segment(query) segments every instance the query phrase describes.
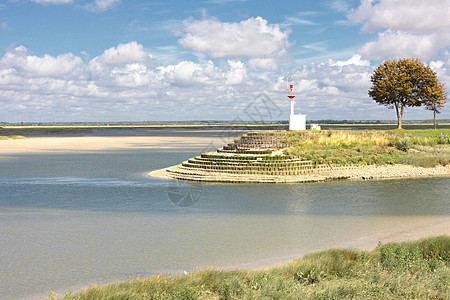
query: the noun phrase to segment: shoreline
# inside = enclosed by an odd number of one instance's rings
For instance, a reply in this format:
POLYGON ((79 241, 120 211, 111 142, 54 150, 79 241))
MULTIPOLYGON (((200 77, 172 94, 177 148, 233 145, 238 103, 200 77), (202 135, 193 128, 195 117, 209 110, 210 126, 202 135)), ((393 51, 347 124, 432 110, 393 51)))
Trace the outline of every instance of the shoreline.
MULTIPOLYGON (((428 238, 433 238, 443 236, 449 237, 450 233, 447 229, 450 225, 450 219, 447 217, 440 217, 439 220, 434 220, 429 222, 423 228, 420 223, 409 232, 401 230, 393 234, 389 234, 376 241, 372 239, 356 246, 355 241, 348 245, 338 245, 326 248, 322 248, 304 252, 304 253, 280 257, 275 257, 269 260, 260 260, 247 263, 230 266, 218 267, 211 267, 201 266, 189 271, 181 270, 177 272, 161 273, 153 275, 141 277, 138 276, 127 279, 101 283, 95 283, 82 286, 73 290, 62 291, 56 292, 52 292, 53 299, 61 299, 68 294, 77 294, 86 291, 92 286, 103 287, 113 284, 127 283, 133 280, 144 280, 161 276, 174 276, 187 275, 197 271, 206 270, 214 270, 222 272, 245 271, 251 272, 254 271, 267 271, 274 268, 278 268, 293 262, 304 257, 309 254, 324 252, 332 249, 349 250, 353 250, 370 252, 374 251, 380 242, 383 244, 392 243, 412 242, 428 238), (436 231, 437 224, 442 226, 436 231)), ((38 298, 44 298, 48 295, 41 294, 38 298)), ((28 299, 38 299, 36 296, 28 299)))
MULTIPOLYGON (((69 293, 76 294, 85 291, 92 286, 106 286, 110 284, 114 284, 126 282, 136 279, 146 279, 163 275, 176 276, 178 275, 189 274, 195 271, 209 269, 227 272, 236 270, 243 271, 262 271, 282 266, 312 253, 316 253, 333 249, 344 249, 364 251, 374 251, 380 241, 383 244, 394 242, 409 242, 427 238, 442 236, 450 236, 450 216, 429 216, 424 218, 423 216, 415 216, 417 222, 406 226, 393 229, 392 231, 380 233, 372 233, 365 237, 358 239, 336 244, 330 247, 318 248, 306 251, 280 256, 274 256, 269 259, 255 260, 247 262, 230 265, 214 266, 198 266, 195 268, 187 271, 181 269, 175 272, 163 272, 152 275, 140 277, 139 275, 133 276, 127 279, 90 283, 66 289, 54 290, 52 295, 57 299, 62 298, 69 293)), ((48 297, 48 294, 38 294, 24 299, 43 299, 48 297)), ((405 218, 411 218, 411 216, 405 216, 405 218)))
MULTIPOLYGON (((450 165, 442 166, 438 166, 431 168, 418 167, 407 165, 401 165, 388 165, 378 166, 374 165, 351 167, 336 167, 329 170, 318 170, 300 175, 248 175, 232 174, 215 172, 197 171, 190 173, 192 181, 222 183, 297 183, 320 182, 338 180, 376 180, 391 179, 414 178, 437 177, 450 177, 450 165)), ((149 172, 147 175, 151 177, 163 179, 177 180, 171 177, 171 173, 177 173, 181 168, 181 164, 149 172)))

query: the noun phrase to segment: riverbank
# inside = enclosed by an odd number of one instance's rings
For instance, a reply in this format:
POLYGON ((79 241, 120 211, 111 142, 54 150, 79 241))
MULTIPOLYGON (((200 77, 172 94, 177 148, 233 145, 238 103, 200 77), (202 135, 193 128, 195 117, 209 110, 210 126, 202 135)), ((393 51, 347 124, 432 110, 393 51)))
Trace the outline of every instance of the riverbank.
POLYGON ((263 298, 292 299, 322 299, 326 298, 337 299, 347 298, 362 299, 399 298, 408 299, 444 299, 448 296, 450 280, 450 235, 419 240, 412 242, 381 244, 371 252, 343 249, 333 249, 309 254, 288 263, 262 270, 249 271, 245 270, 224 271, 208 269, 177 276, 161 275, 143 279, 136 279, 125 282, 115 283, 100 287, 92 286, 83 292, 69 295, 78 299, 132 298, 137 299, 249 299, 263 298))

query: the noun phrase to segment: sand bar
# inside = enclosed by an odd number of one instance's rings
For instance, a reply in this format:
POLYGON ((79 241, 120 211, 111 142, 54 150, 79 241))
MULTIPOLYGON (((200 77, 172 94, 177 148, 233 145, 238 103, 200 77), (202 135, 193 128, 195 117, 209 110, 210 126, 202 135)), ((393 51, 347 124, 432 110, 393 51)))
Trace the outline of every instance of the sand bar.
POLYGON ((223 144, 223 140, 217 137, 190 137, 186 138, 177 136, 96 136, 70 137, 59 137, 52 136, 48 137, 32 137, 24 139, 16 139, 0 140, 0 154, 11 154, 28 153, 51 152, 93 151, 148 148, 170 148, 170 149, 182 147, 206 147, 211 144, 218 145, 223 144))

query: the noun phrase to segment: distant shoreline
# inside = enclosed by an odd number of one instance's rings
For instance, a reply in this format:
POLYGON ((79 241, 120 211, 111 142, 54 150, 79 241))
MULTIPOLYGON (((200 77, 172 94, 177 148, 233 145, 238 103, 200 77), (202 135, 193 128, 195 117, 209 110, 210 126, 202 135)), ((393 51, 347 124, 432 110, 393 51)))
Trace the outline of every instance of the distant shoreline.
MULTIPOLYGON (((179 124, 169 124, 127 125, 123 124, 115 125, 56 125, 23 126, 15 125, 14 126, 6 125, 0 126, 0 136, 17 135, 33 136, 34 135, 51 135, 84 134, 93 134, 122 131, 148 131, 146 132, 165 130, 183 130, 187 131, 194 130, 219 130, 223 132, 230 132, 238 130, 287 130, 288 124, 281 122, 273 122, 261 123, 255 122, 239 123, 227 122, 207 124, 192 124, 179 122, 179 124)), ((323 130, 392 130, 396 129, 397 125, 393 123, 334 123, 326 123, 316 122, 321 126, 323 130)), ((411 121, 404 124, 402 128, 407 129, 430 129, 434 128, 432 123, 416 123, 411 121)), ((444 122, 438 124, 438 129, 446 129, 450 128, 450 123, 444 122)), ((309 128, 309 123, 306 128, 309 128)))

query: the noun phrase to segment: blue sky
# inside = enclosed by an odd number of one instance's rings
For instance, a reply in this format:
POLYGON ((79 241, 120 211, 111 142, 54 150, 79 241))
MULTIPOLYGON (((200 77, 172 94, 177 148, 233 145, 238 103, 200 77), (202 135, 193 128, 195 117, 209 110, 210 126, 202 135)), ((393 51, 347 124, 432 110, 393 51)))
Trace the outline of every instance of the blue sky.
MULTIPOLYGON (((395 119, 395 112, 377 104, 367 96, 372 71, 383 61, 404 57, 419 58, 433 69, 447 88, 450 84, 450 0, 341 0, 307 1, 208 0, 200 1, 52 0, 7 0, 0 3, 0 121, 16 122, 29 121, 227 120, 255 118, 248 110, 257 111, 261 105, 274 113, 259 114, 257 119, 267 121, 288 119, 289 103, 285 94, 287 76, 293 78, 297 86, 296 110, 307 115, 307 119, 395 119)), ((404 119, 431 119, 432 113, 421 108, 410 108, 405 111, 404 119)), ((450 118, 450 110, 445 107, 439 117, 450 118)))

